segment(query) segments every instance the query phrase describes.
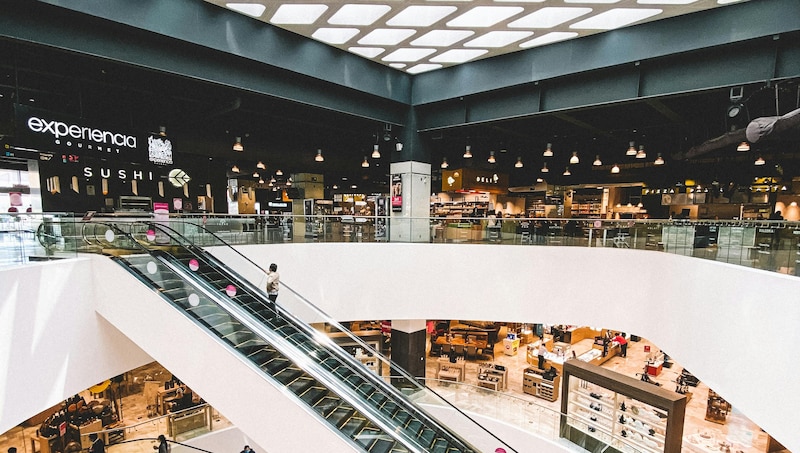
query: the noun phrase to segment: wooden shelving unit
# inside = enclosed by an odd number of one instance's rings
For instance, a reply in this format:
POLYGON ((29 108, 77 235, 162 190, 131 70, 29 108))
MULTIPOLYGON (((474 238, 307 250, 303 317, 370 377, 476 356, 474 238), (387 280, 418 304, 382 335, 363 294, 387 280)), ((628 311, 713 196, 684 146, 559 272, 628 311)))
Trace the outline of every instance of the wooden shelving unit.
POLYGON ((529 368, 524 369, 523 376, 523 392, 532 395, 542 398, 548 401, 556 401, 559 395, 561 376, 557 375, 551 380, 545 379, 544 375, 545 371, 537 368, 529 368))

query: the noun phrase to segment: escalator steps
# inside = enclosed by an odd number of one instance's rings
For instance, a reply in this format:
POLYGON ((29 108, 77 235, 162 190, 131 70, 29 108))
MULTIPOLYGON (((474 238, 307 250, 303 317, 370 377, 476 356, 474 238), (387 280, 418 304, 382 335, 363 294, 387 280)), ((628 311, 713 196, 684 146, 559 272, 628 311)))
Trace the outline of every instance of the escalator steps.
POLYGON ((354 409, 342 406, 338 406, 332 411, 329 414, 326 418, 335 426, 340 429, 348 419, 349 420, 354 413, 354 409))
POLYGON ((274 378, 283 384, 288 385, 292 382, 299 377, 305 373, 301 370, 293 367, 288 367, 283 370, 275 374, 274 378))
MULTIPOLYGON (((371 446, 366 446, 368 451, 371 453, 391 453, 398 450, 393 450, 393 448, 396 444, 396 442, 384 439, 379 438, 374 440, 371 446)), ((405 449, 401 451, 408 451, 405 449)))
MULTIPOLYGON (((376 387, 372 384, 364 382, 357 386, 356 391, 364 397, 367 398, 376 393, 377 391, 376 387)), ((353 379, 348 379, 349 382, 353 379)))
POLYGON ((315 406, 319 402, 321 398, 327 394, 327 390, 325 388, 317 386, 312 386, 298 396, 310 406, 315 406))
POLYGON ((348 418, 340 429, 342 433, 346 434, 347 436, 354 437, 367 425, 367 419, 360 415, 354 415, 348 418))
POLYGON ((262 368, 265 369, 273 375, 279 372, 285 368, 291 365, 290 361, 282 357, 276 357, 275 359, 271 360, 263 365, 262 368))
POLYGON ((307 389, 313 385, 316 381, 312 378, 304 376, 302 376, 290 383, 288 386, 292 391, 294 393, 298 395, 303 393, 307 389))
POLYGON ((395 403, 391 401, 389 401, 384 404, 378 407, 383 413, 387 415, 391 418, 394 418, 396 414, 400 411, 400 407, 395 403))
POLYGON ((326 419, 340 406, 341 400, 337 397, 331 395, 326 391, 326 395, 316 404, 314 406, 326 419))
MULTIPOLYGON (((421 433, 418 437, 420 440, 420 444, 424 445, 429 446, 435 442, 433 441, 440 442, 441 438, 437 439, 436 433, 430 429, 423 429, 421 433)), ((444 443, 447 444, 447 442, 444 443)))

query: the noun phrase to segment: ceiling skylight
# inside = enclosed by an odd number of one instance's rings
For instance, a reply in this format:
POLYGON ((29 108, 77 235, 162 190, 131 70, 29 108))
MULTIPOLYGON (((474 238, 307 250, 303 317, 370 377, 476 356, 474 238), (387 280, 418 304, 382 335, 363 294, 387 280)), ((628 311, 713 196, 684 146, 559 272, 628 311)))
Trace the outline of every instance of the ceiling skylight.
POLYGON ((626 26, 661 13, 662 9, 645 9, 623 8, 618 8, 607 11, 594 16, 571 25, 570 29, 587 29, 610 30, 626 26))
POLYGON ((475 34, 475 31, 465 30, 433 30, 418 38, 411 41, 411 45, 418 46, 425 46, 444 47, 452 45, 475 34))
POLYGON ((387 66, 413 74, 439 69, 471 61, 590 35, 619 28, 720 7, 726 4, 739 3, 748 0, 402 0, 201 0, 316 40, 387 66))
POLYGON ((489 27, 509 18, 524 11, 524 8, 520 7, 494 6, 477 6, 446 23, 448 27, 489 27))
POLYGON ((323 4, 315 5, 284 4, 279 6, 277 10, 269 21, 274 24, 313 24, 329 7, 323 4))
POLYGON ((259 17, 263 14, 266 9, 265 5, 249 3, 227 3, 226 6, 231 9, 254 17, 259 17))
POLYGON ((464 47, 486 47, 495 48, 507 46, 513 43, 529 37, 533 35, 533 32, 527 31, 492 31, 472 40, 464 43, 464 47))
POLYGON ((456 11, 458 8, 454 6, 431 6, 413 5, 408 7, 392 18, 387 21, 387 25, 392 26, 408 26, 427 27, 432 25, 456 11))
POLYGON ((336 25, 367 26, 372 24, 392 9, 387 5, 348 4, 344 5, 328 19, 328 24, 336 25))
POLYGON ((366 45, 396 45, 408 38, 416 33, 416 31, 412 29, 375 29, 358 41, 359 44, 366 45))
POLYGON ((348 42, 353 37, 359 33, 359 29, 355 28, 320 28, 311 35, 315 39, 331 44, 343 44, 348 42))
POLYGON ((562 7, 546 7, 509 23, 509 28, 551 28, 579 17, 592 12, 592 8, 562 7))

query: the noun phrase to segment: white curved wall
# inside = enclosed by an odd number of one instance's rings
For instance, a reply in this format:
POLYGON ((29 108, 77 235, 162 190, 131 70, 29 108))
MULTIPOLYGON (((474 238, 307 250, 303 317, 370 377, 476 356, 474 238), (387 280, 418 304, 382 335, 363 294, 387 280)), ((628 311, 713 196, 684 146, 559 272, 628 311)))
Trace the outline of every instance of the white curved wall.
MULTIPOLYGON (((793 391, 799 366, 792 352, 800 337, 796 324, 800 319, 800 278, 663 253, 619 249, 481 245, 419 244, 385 244, 314 244, 247 246, 240 249, 263 267, 274 261, 279 264, 283 280, 337 319, 468 319, 581 324, 608 327, 638 334, 653 341, 792 451, 800 451, 800 439, 796 434, 800 394, 793 391)), ((0 433, 34 414, 91 385, 152 360, 144 352, 94 313, 97 284, 90 260, 77 259, 1 270, 0 281, 4 290, 0 303, 0 418, 0 433)), ((263 275, 251 269, 237 269, 257 283, 263 275)), ((278 301, 290 301, 292 295, 284 288, 278 301)), ((122 294, 119 301, 136 295, 122 294)))
MULTIPOLYGON (((654 342, 793 452, 800 450, 799 422, 800 392, 786 391, 795 387, 800 368, 793 349, 800 343, 800 278, 659 252, 604 248, 434 244, 322 243, 285 245, 245 246, 238 249, 265 268, 271 262, 277 263, 284 282, 338 320, 383 319, 466 319, 587 325, 617 329, 642 336, 654 342)), ((278 302, 292 296, 284 289, 278 302)), ((251 280, 258 283, 260 275, 252 274, 251 280)))

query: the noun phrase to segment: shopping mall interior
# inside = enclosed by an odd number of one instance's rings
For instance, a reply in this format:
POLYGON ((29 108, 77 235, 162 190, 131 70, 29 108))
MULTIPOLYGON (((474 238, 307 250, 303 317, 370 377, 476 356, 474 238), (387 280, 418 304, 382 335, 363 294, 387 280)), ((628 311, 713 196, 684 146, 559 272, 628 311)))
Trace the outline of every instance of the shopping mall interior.
POLYGON ((437 1, 373 2, 166 0, 152 2, 36 0, 0 2, 0 274, 8 290, 0 306, 0 363, 6 370, 37 369, 27 383, 8 373, 0 381, 0 447, 27 453, 72 453, 36 440, 44 419, 82 400, 111 432, 163 414, 167 418, 138 428, 151 444, 158 433, 180 442, 175 425, 194 435, 235 426, 265 453, 288 450, 312 438, 336 451, 437 451, 442 442, 458 451, 526 451, 537 436, 536 449, 642 452, 767 452, 799 449, 792 410, 800 401, 790 390, 798 366, 785 361, 800 338, 794 330, 800 227, 800 0, 437 1), (313 421, 277 375, 266 377, 239 352, 245 329, 308 374, 364 417, 358 432, 313 421), (349 368, 352 360, 375 361, 348 345, 342 356, 316 335, 328 321, 367 324, 364 320, 385 320, 376 343, 394 362, 377 372, 389 385, 358 368, 358 382, 384 391, 427 431, 378 413, 387 406, 354 391, 360 387, 325 367, 328 354, 349 368), (179 419, 144 390, 165 387, 172 374, 185 378, 188 419, 179 419), (543 388, 533 352, 543 342, 562 384, 552 400, 534 394, 543 388), (278 262, 285 282, 278 309, 263 300, 263 270, 278 262), (196 333, 196 304, 236 319, 196 333), (169 220, 209 229, 195 237, 214 257, 187 245, 169 220), (639 432, 626 428, 625 403, 656 413, 639 432), (578 405, 605 414, 594 400, 614 399, 606 428, 578 405), (474 324, 497 326, 487 347, 476 346, 474 324), (488 410, 506 405, 542 415, 533 420, 488 410), (618 331, 628 334, 627 358, 609 343, 618 331), (260 305, 233 306, 244 291, 260 305), (588 332, 573 342, 553 333, 588 332), (415 403, 448 422, 437 425, 415 403), (298 333, 282 337, 286 319, 298 333), (272 408, 248 415, 251 406, 272 408), (219 236, 237 247, 220 247, 219 236), (405 36, 379 37, 388 30, 405 36))

